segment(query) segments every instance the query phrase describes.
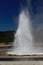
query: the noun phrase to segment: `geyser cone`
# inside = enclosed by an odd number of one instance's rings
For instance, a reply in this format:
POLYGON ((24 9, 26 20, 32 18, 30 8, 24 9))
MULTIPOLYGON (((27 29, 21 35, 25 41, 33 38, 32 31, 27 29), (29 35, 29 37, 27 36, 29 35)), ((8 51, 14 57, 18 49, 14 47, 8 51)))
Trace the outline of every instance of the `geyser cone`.
POLYGON ((21 11, 20 15, 19 16, 19 23, 18 28, 16 32, 15 38, 15 42, 13 42, 14 47, 13 48, 11 51, 7 52, 7 54, 11 54, 20 55, 24 55, 35 54, 39 54, 40 52, 40 55, 42 51, 40 47, 40 50, 39 48, 35 48, 33 42, 33 38, 31 32, 31 25, 30 16, 27 10, 28 9, 21 11))

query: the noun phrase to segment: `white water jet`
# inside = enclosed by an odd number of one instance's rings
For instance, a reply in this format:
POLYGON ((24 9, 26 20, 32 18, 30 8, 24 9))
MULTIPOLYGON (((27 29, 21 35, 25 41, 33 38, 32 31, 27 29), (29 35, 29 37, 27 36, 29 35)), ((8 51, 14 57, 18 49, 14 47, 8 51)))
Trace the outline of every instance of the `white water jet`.
POLYGON ((19 23, 18 28, 16 32, 15 38, 15 42, 13 42, 14 47, 13 48, 10 52, 6 52, 9 54, 22 55, 37 54, 40 54, 38 53, 43 54, 41 52, 43 51, 41 49, 43 48, 39 49, 41 48, 35 48, 33 44, 33 39, 31 31, 31 23, 30 16, 27 9, 25 10, 24 8, 23 12, 22 10, 19 16, 19 23))

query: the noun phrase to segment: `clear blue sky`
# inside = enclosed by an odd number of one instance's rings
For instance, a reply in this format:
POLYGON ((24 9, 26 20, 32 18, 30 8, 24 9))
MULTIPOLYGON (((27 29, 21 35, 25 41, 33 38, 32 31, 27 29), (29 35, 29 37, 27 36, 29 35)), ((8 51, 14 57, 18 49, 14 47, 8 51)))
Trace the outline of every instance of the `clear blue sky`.
MULTIPOLYGON (((20 10, 20 7, 22 3, 24 7, 26 4, 26 0, 0 0, 0 31, 15 30, 16 30, 18 25, 18 21, 16 20, 15 20, 19 14, 20 10)), ((35 15, 38 11, 38 9, 40 14, 40 10, 39 9, 41 8, 37 9, 36 10, 37 6, 43 6, 43 0, 39 1, 41 0, 32 0, 32 4, 33 8, 32 11, 34 14, 35 15)), ((34 22, 34 24, 38 23, 37 24, 40 22, 38 20, 38 22, 34 22)))

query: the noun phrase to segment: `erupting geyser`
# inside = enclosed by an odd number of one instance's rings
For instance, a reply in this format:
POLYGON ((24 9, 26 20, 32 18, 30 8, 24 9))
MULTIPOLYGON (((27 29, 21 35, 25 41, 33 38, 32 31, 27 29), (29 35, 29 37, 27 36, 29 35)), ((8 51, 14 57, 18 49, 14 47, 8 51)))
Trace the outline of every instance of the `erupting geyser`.
POLYGON ((29 13, 27 9, 23 9, 25 10, 22 10, 19 16, 19 23, 18 28, 16 32, 15 38, 15 42, 13 42, 14 47, 13 48, 11 51, 7 52, 9 54, 22 55, 27 55, 32 54, 36 53, 34 54, 39 53, 40 53, 40 49, 35 48, 33 45, 33 39, 31 31, 32 27, 29 13))

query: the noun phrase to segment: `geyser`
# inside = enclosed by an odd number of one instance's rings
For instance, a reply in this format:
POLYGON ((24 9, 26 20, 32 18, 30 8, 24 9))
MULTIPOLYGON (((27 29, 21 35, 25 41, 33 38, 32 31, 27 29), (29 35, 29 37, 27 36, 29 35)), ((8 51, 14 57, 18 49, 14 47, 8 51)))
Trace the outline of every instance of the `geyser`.
POLYGON ((22 55, 37 54, 43 54, 41 53, 43 49, 42 48, 38 48, 34 47, 34 43, 35 45, 32 34, 32 29, 31 31, 32 27, 29 13, 27 9, 23 9, 25 10, 22 10, 19 16, 19 23, 17 31, 16 30, 15 41, 13 42, 13 46, 14 46, 12 50, 6 53, 9 54, 22 55))

